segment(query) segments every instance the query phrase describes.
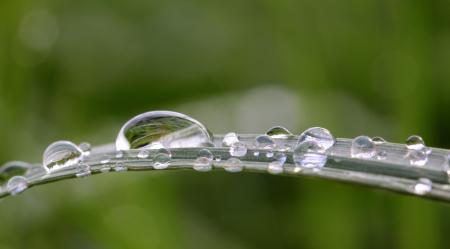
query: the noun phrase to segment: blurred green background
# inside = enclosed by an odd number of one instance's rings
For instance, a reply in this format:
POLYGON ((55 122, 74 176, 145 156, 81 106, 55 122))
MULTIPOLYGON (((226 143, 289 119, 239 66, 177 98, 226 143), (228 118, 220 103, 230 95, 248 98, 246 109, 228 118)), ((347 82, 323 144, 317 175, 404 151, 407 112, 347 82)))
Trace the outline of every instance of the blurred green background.
MULTIPOLYGON (((122 124, 136 114, 150 110, 167 109, 186 113, 201 121, 214 132, 262 132, 274 125, 283 125, 297 134, 311 125, 327 127, 338 137, 354 137, 361 134, 382 136, 391 141, 402 142, 411 134, 420 134, 430 146, 450 148, 450 1, 409 0, 389 1, 278 0, 240 1, 195 0, 189 1, 48 0, 44 1, 2 0, 0 6, 0 163, 15 159, 38 162, 47 144, 60 139, 99 144, 112 142, 122 124)), ((194 249, 211 248, 237 249, 252 248, 448 248, 448 233, 450 229, 450 205, 363 187, 306 178, 293 178, 247 173, 242 174, 179 172, 130 172, 65 181, 33 188, 18 197, 5 199, 0 204, 0 249, 17 248, 190 248, 194 249)))

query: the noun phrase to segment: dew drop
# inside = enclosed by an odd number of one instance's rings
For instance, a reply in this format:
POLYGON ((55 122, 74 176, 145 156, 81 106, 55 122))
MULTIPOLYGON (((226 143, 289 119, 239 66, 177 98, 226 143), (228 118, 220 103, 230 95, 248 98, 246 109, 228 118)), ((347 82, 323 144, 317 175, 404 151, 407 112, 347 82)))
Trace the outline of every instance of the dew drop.
POLYGON ((293 153, 293 160, 296 166, 297 172, 302 168, 318 168, 322 167, 326 164, 327 160, 327 156, 323 147, 318 145, 317 141, 311 140, 305 140, 296 146, 293 153))
POLYGON ((228 132, 224 137, 222 143, 222 145, 226 147, 230 147, 233 144, 239 142, 239 138, 237 134, 233 132, 228 132))
POLYGON ((290 137, 294 135, 291 132, 285 128, 281 126, 277 126, 270 128, 266 133, 269 137, 277 139, 285 139, 290 137))
POLYGON ((157 153, 154 157, 153 159, 154 163, 153 165, 154 169, 165 169, 169 166, 171 159, 172 158, 171 153, 168 149, 164 148, 160 148, 157 153))
POLYGON ((149 157, 150 153, 149 151, 145 149, 141 149, 137 155, 138 158, 144 159, 149 157))
POLYGON ((425 146, 424 140, 419 136, 415 135, 409 136, 406 142, 406 146, 408 150, 406 156, 409 160, 411 165, 418 166, 423 166, 427 163, 428 159, 428 155, 431 153, 431 149, 425 146))
POLYGON ((268 158, 272 158, 274 156, 274 152, 271 150, 270 150, 266 152, 266 157, 268 158))
POLYGON ((200 150, 196 159, 193 166, 194 170, 196 170, 202 172, 210 171, 212 168, 212 162, 214 157, 210 150, 206 149, 201 149, 203 150, 200 150))
POLYGON ((220 155, 217 155, 215 158, 216 163, 217 162, 220 162, 222 159, 220 155))
POLYGON ((254 151, 253 155, 256 157, 259 157, 260 153, 259 151, 254 151))
POLYGON ((408 149, 415 150, 423 148, 425 145, 424 141, 421 137, 416 135, 411 135, 413 136, 408 137, 406 141, 406 145, 408 149))
POLYGON ((287 158, 285 154, 283 153, 277 153, 274 158, 275 160, 269 163, 268 168, 268 172, 272 174, 279 174, 283 172, 285 163, 287 158))
POLYGON ((298 143, 299 144, 305 141, 312 141, 316 142, 316 144, 324 150, 328 150, 330 148, 335 144, 335 139, 329 130, 319 127, 312 127, 314 128, 310 128, 305 131, 299 136, 298 143))
POLYGON ((232 144, 229 150, 230 155, 236 157, 242 157, 246 155, 247 153, 247 148, 245 144, 240 142, 237 142, 232 144))
POLYGON ((377 136, 372 138, 372 142, 376 144, 376 145, 380 145, 386 142, 384 138, 377 136))
POLYGON ((415 194, 420 195, 424 195, 432 191, 432 181, 426 178, 420 178, 413 188, 415 194))
POLYGON ((354 139, 353 139, 351 147, 351 156, 355 158, 369 159, 370 158, 374 157, 376 153, 376 149, 375 144, 370 137, 364 136, 359 136, 354 139))
POLYGON ((125 167, 124 163, 120 162, 117 162, 114 166, 114 171, 119 172, 123 172, 128 170, 126 166, 125 167))
POLYGON ((90 155, 91 151, 91 144, 86 142, 84 142, 78 145, 78 146, 81 150, 84 153, 82 154, 87 156, 90 155))
POLYGON ((225 161, 224 165, 224 169, 229 172, 233 172, 233 173, 242 171, 243 169, 242 163, 240 159, 232 157, 225 161))
POLYGON ((76 177, 80 177, 78 178, 90 176, 91 174, 90 166, 88 164, 82 163, 77 166, 77 170, 76 177))
POLYGON ((206 127, 196 120, 186 115, 180 113, 167 111, 152 111, 137 116, 128 121, 121 129, 116 140, 116 150, 124 150, 146 148, 152 146, 152 143, 160 143, 167 148, 175 148, 198 147, 210 146, 212 144, 210 132, 208 131, 206 127))
POLYGON ((26 178, 22 176, 13 176, 7 183, 7 190, 10 194, 14 196, 24 191, 28 188, 28 182, 26 178))
POLYGON ((267 135, 260 135, 255 138, 255 147, 259 149, 269 150, 274 149, 276 145, 273 139, 267 135))
POLYGON ((0 186, 4 186, 12 177, 17 176, 25 176, 32 166, 30 164, 23 162, 17 161, 13 161, 7 163, 0 167, 0 186))
POLYGON ((43 157, 43 164, 47 171, 57 170, 66 167, 73 165, 81 161, 83 153, 80 148, 71 142, 67 141, 58 141, 49 145, 45 151, 43 157))

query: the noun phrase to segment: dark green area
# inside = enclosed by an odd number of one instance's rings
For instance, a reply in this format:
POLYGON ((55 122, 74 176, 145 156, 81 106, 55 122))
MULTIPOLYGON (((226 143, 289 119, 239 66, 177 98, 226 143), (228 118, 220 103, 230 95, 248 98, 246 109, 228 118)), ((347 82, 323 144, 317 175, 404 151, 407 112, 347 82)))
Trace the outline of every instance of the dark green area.
MULTIPOLYGON (((450 148, 450 2, 409 0, 389 1, 278 0, 242 1, 194 0, 190 1, 46 0, 33 1, 2 0, 0 6, 0 163, 11 160, 38 161, 47 144, 59 139, 96 144, 113 142, 121 125, 133 115, 151 110, 168 109, 192 114, 214 132, 263 132, 269 119, 298 133, 309 126, 327 126, 336 136, 379 135, 391 141, 402 142, 410 134, 420 134, 430 146, 450 148)), ((291 178, 266 175, 182 172, 139 172, 105 175, 50 184, 34 188, 17 197, 3 200, 0 204, 0 248, 225 248, 258 248, 447 248, 450 225, 449 205, 362 187, 306 178, 291 178)))

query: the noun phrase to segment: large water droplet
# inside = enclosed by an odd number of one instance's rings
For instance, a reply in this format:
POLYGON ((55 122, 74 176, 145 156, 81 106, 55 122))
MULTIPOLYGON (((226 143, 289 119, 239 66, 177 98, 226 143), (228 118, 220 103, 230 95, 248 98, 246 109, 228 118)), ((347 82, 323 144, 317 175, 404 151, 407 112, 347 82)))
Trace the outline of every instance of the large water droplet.
POLYGON ((26 178, 22 176, 15 176, 10 179, 9 180, 7 184, 7 191, 13 196, 18 194, 22 192, 28 188, 28 183, 26 178))
POLYGON ((319 146, 317 142, 313 140, 306 140, 296 146, 293 153, 293 160, 297 168, 296 172, 302 168, 318 168, 322 167, 326 164, 327 160, 327 156, 323 147, 319 146))
POLYGON ((291 132, 285 128, 281 126, 277 126, 270 128, 266 133, 269 137, 279 139, 285 139, 290 137, 294 135, 291 132))
POLYGON ((354 139, 353 138, 351 149, 351 155, 352 157, 366 159, 374 157, 376 153, 376 149, 375 144, 370 137, 364 136, 359 136, 354 139))
POLYGON ((157 153, 154 157, 153 159, 154 163, 153 165, 154 169, 165 169, 169 166, 172 156, 170 150, 169 150, 165 148, 160 148, 157 153))
POLYGON ((125 150, 143 148, 147 148, 153 145, 151 143, 159 143, 168 148, 202 147, 212 145, 211 136, 206 127, 196 120, 186 115, 180 113, 167 111, 152 111, 137 116, 128 121, 121 129, 116 140, 116 150, 125 150))
POLYGON ((196 159, 193 166, 194 170, 200 171, 203 172, 210 171, 212 168, 212 162, 214 158, 214 157, 210 150, 206 149, 201 149, 203 150, 200 150, 196 159))
POLYGON ((230 155, 233 156, 238 157, 242 157, 246 155, 247 153, 247 147, 244 143, 238 142, 232 144, 229 150, 230 155))
POLYGON ((43 164, 45 168, 49 171, 56 170, 75 164, 81 161, 83 154, 80 148, 71 142, 67 141, 58 141, 49 145, 45 151, 43 157, 43 164))
POLYGON ((327 150, 332 147, 335 143, 335 139, 329 130, 319 127, 313 127, 305 131, 299 136, 298 143, 299 144, 305 141, 314 141, 320 147, 325 150, 327 150))
POLYGON ((413 188, 415 194, 416 193, 418 195, 424 195, 430 192, 431 192, 432 188, 432 181, 426 178, 420 178, 416 184, 415 184, 413 188))
POLYGON ((239 172, 243 170, 243 168, 241 160, 237 158, 232 158, 234 157, 230 158, 224 162, 224 166, 223 166, 226 171, 236 173, 234 172, 239 172))
POLYGON ((239 138, 237 134, 233 132, 228 132, 224 137, 222 143, 223 146, 229 147, 233 144, 239 142, 239 138))
POLYGON ((0 167, 0 186, 4 186, 8 181, 10 179, 15 176, 25 176, 32 166, 30 164, 23 162, 17 161, 13 161, 7 163, 0 167))
POLYGON ((285 154, 283 153, 277 153, 274 158, 275 160, 269 163, 268 168, 268 172, 272 174, 279 174, 283 172, 285 163, 287 158, 285 154))

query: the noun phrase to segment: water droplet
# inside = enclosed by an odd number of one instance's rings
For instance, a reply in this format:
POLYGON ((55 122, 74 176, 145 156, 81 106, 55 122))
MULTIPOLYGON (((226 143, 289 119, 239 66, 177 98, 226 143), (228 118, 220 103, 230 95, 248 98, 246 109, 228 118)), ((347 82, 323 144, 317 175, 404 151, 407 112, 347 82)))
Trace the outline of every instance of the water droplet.
POLYGON ((417 150, 423 148, 425 145, 424 141, 421 137, 416 135, 411 135, 413 136, 408 137, 406 141, 406 145, 408 149, 415 150, 417 150))
POLYGON ((351 149, 351 156, 355 158, 369 159, 370 158, 374 157, 376 153, 376 150, 375 145, 371 138, 366 136, 359 136, 354 139, 353 138, 351 149))
POLYGON ((269 163, 268 168, 268 172, 272 174, 279 174, 283 172, 285 163, 287 158, 285 154, 283 153, 277 153, 274 158, 275 160, 269 163))
POLYGON ((203 149, 199 151, 199 152, 196 160, 195 160, 193 168, 198 171, 204 172, 209 171, 212 169, 212 162, 214 157, 210 150, 207 149, 203 149))
POLYGON ((90 176, 91 174, 90 166, 88 164, 82 163, 77 166, 77 170, 76 177, 80 177, 78 178, 90 176))
POLYGON ((419 166, 423 166, 427 163, 428 159, 428 155, 431 153, 431 149, 425 146, 425 144, 423 140, 420 136, 414 135, 413 135, 409 137, 408 138, 406 142, 406 146, 408 150, 406 156, 409 160, 411 165, 419 166))
POLYGON ((270 150, 266 152, 266 157, 268 158, 272 158, 274 156, 274 152, 271 150, 270 150))
POLYGON ((233 144, 239 142, 239 138, 237 134, 233 132, 228 132, 224 137, 222 143, 222 145, 226 147, 230 147, 233 144))
POLYGON ((141 149, 137 155, 138 158, 144 159, 149 157, 150 153, 149 151, 145 149, 141 149))
POLYGON ((317 168, 322 167, 326 164, 327 160, 327 156, 323 147, 319 145, 316 141, 312 140, 305 140, 296 146, 293 153, 293 160, 296 166, 297 172, 302 168, 317 168))
POLYGON ((260 135, 255 138, 255 144, 256 148, 260 149, 269 150, 274 149, 276 145, 273 139, 267 135, 260 135))
POLYGON ((7 183, 7 191, 13 196, 18 194, 22 192, 28 188, 28 182, 26 178, 22 176, 13 176, 7 183))
POLYGON ((241 160, 237 158, 233 158, 233 157, 225 161, 224 165, 224 169, 229 172, 239 172, 243 170, 243 168, 241 160))
POLYGON ((116 152, 115 157, 118 159, 123 158, 124 154, 123 151, 120 150, 116 152))
POLYGON ((125 167, 124 163, 120 162, 117 162, 114 167, 114 170, 117 172, 123 172, 128 170, 126 166, 125 167))
POLYGON ((17 161, 13 161, 7 163, 0 167, 0 186, 4 186, 8 181, 10 179, 15 176, 25 176, 32 166, 30 164, 23 162, 17 161))
POLYGON ((432 190, 432 181, 426 178, 420 178, 416 184, 415 184, 413 188, 415 194, 416 193, 418 195, 424 195, 428 193, 432 190))
POLYGON ((386 142, 384 138, 377 136, 372 138, 372 143, 373 141, 376 145, 380 145, 386 142))
POLYGON ((233 156, 238 157, 242 157, 246 155, 247 153, 247 148, 245 144, 240 142, 237 142, 232 144, 229 150, 230 155, 233 156))
POLYGON ((210 132, 198 121, 186 115, 180 113, 167 111, 152 111, 137 116, 128 121, 121 129, 116 140, 116 150, 125 150, 143 148, 147 148, 153 144, 151 143, 160 143, 167 148, 175 148, 198 147, 210 146, 212 144, 210 132))
POLYGON ((254 151, 253 155, 256 157, 259 157, 260 153, 259 151, 254 151))
POLYGON ((316 144, 324 150, 327 150, 332 147, 335 143, 335 139, 329 130, 319 127, 313 127, 305 131, 299 136, 298 143, 299 144, 305 141, 312 141, 316 142, 316 144))
POLYGON ((168 149, 164 148, 162 148, 158 150, 158 152, 153 159, 154 161, 154 166, 153 164, 154 169, 165 169, 169 166, 171 159, 171 153, 168 149))
POLYGON ((285 128, 281 126, 277 126, 270 128, 266 133, 269 137, 279 139, 285 139, 290 137, 294 135, 291 132, 285 128))
POLYGON ((222 159, 220 155, 216 155, 215 160, 216 162, 220 162, 222 159))
POLYGON ((45 168, 49 171, 56 170, 73 165, 81 161, 83 153, 80 148, 71 142, 67 141, 58 141, 53 143, 48 146, 44 153, 43 160, 43 164, 45 168))
POLYGON ((86 142, 84 142, 78 145, 78 146, 81 150, 84 153, 82 154, 86 156, 90 155, 91 151, 91 144, 86 142))

